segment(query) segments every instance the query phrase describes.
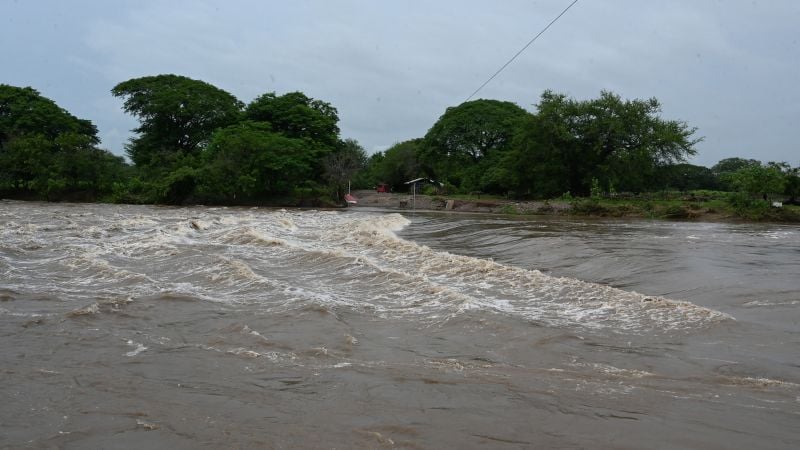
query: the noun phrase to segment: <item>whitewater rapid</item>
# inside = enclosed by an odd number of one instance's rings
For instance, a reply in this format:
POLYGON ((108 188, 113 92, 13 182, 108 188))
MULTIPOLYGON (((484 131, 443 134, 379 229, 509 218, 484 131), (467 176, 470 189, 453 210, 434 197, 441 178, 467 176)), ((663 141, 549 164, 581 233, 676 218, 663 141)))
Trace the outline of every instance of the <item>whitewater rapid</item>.
POLYGON ((0 399, 0 447, 345 448, 625 447, 794 448, 799 445, 800 389, 797 280, 800 233, 792 227, 650 222, 595 221, 363 210, 279 210, 275 209, 56 204, 0 201, 0 399))
MULTIPOLYGON (((96 216, 68 215, 63 224, 39 226, 10 221, 3 230, 4 248, 21 253, 44 245, 37 242, 42 233, 62 233, 58 243, 60 255, 42 261, 50 267, 57 265, 71 277, 52 277, 44 271, 53 292, 75 302, 88 296, 84 286, 91 286, 91 296, 110 299, 87 303, 79 311, 98 310, 104 302, 134 301, 136 297, 159 295, 184 295, 224 303, 253 302, 270 311, 291 310, 312 302, 327 306, 345 306, 385 316, 410 316, 429 322, 447 321, 469 310, 505 315, 549 326, 607 330, 614 332, 655 334, 701 329, 733 318, 728 315, 684 301, 640 294, 571 278, 546 275, 537 270, 514 267, 489 260, 440 251, 399 238, 396 233, 411 224, 408 219, 397 213, 352 214, 333 211, 231 211, 211 209, 186 216, 166 209, 160 221, 144 216, 113 216, 96 224, 96 216), (94 224, 80 224, 88 216, 94 224)), ((8 289, 24 291, 31 275, 28 271, 7 284, 8 289)))

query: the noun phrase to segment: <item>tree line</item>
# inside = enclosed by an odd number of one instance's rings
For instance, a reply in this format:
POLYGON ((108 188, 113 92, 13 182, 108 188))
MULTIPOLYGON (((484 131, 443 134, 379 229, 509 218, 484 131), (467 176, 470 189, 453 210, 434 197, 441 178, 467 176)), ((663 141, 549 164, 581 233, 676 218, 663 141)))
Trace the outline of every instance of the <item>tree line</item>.
POLYGON ((798 170, 785 163, 763 163, 754 159, 726 158, 710 168, 687 163, 687 159, 696 154, 695 145, 702 139, 694 137, 696 129, 681 121, 661 119, 661 105, 656 99, 624 100, 616 94, 604 91, 598 98, 580 101, 546 90, 538 101, 536 114, 529 112, 512 103, 495 100, 474 100, 448 109, 423 137, 401 142, 384 151, 371 156, 364 177, 372 182, 381 180, 400 190, 405 189, 403 183, 422 174, 443 183, 449 191, 456 193, 478 192, 512 197, 545 199, 565 196, 588 196, 597 191, 609 194, 626 192, 632 194, 665 190, 719 190, 745 193, 750 196, 784 193, 794 201, 798 195, 798 170))
POLYGON ((123 109, 140 122, 124 151, 131 162, 100 148, 96 128, 90 121, 77 118, 31 88, 0 85, 0 196, 52 200, 95 200, 132 203, 190 204, 331 204, 340 202, 349 182, 356 188, 370 188, 379 183, 388 183, 396 190, 405 189, 404 181, 423 176, 437 180, 451 193, 479 192, 521 198, 551 198, 564 195, 586 196, 594 192, 642 192, 667 189, 706 189, 739 191, 751 196, 787 192, 794 200, 798 189, 798 169, 785 164, 729 158, 710 168, 688 164, 687 159, 696 153, 696 130, 684 122, 663 119, 657 99, 627 100, 604 90, 597 99, 577 100, 546 90, 532 113, 512 103, 494 100, 475 100, 447 109, 423 137, 402 142, 369 157, 357 141, 340 137, 338 112, 332 105, 299 92, 262 94, 247 104, 209 83, 176 75, 159 75, 136 78, 117 84, 110 93, 123 100, 123 109))

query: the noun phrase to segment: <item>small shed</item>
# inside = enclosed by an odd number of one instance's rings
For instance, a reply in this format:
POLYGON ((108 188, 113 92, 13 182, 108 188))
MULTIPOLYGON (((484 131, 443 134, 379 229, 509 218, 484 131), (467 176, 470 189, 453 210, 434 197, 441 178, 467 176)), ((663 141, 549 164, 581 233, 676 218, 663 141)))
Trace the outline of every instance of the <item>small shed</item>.
POLYGON ((423 187, 430 185, 434 185, 440 188, 444 186, 443 183, 437 182, 434 180, 426 178, 419 178, 405 182, 404 184, 409 185, 409 194, 411 195, 412 203, 414 210, 416 207, 416 197, 423 187))
POLYGON ((416 195, 421 193, 422 188, 429 185, 433 185, 439 188, 443 187, 444 184, 428 178, 418 178, 406 182, 403 184, 409 185, 409 194, 416 195))

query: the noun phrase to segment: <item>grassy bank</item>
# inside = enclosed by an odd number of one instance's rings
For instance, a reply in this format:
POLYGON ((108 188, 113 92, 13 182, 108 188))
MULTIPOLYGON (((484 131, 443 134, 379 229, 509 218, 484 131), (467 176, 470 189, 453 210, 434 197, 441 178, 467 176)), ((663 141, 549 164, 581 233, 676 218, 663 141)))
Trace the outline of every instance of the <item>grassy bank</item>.
POLYGON ((517 215, 546 215, 612 217, 631 217, 674 220, 737 221, 800 223, 800 206, 786 205, 780 208, 772 207, 770 202, 733 193, 714 191, 666 192, 631 195, 600 196, 588 198, 563 197, 554 199, 533 201, 519 201, 497 196, 475 195, 417 196, 415 206, 410 202, 411 197, 404 194, 377 194, 367 191, 361 191, 355 194, 361 199, 360 206, 375 206, 405 209, 450 210, 458 212, 472 212, 517 215))
POLYGON ((721 200, 704 201, 678 200, 625 200, 603 199, 580 199, 572 203, 569 213, 575 215, 583 215, 613 217, 623 217, 628 216, 663 219, 678 219, 682 220, 703 219, 709 220, 734 219, 753 221, 778 222, 795 222, 800 223, 800 207, 787 205, 781 208, 772 207, 766 202, 758 202, 754 204, 737 206, 721 200))
POLYGON ((788 205, 773 207, 769 201, 744 197, 739 194, 713 191, 694 191, 696 192, 676 193, 672 192, 643 194, 636 196, 606 196, 587 198, 556 199, 545 201, 533 208, 529 208, 524 202, 509 203, 501 207, 500 212, 508 214, 562 214, 582 216, 613 217, 635 217, 659 219, 688 220, 738 220, 764 222, 777 222, 800 223, 800 206, 788 205))

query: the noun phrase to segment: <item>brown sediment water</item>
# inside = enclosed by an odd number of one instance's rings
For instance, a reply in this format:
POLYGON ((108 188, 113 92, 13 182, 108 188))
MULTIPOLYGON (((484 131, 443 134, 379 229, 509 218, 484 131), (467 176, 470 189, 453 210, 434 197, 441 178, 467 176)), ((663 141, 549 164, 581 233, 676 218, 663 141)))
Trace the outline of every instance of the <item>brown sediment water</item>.
POLYGON ((291 211, 249 208, 166 207, 0 202, 0 446, 4 447, 341 448, 797 448, 800 443, 800 231, 792 226, 638 221, 603 221, 432 213, 399 213, 365 209, 350 211, 291 211))

